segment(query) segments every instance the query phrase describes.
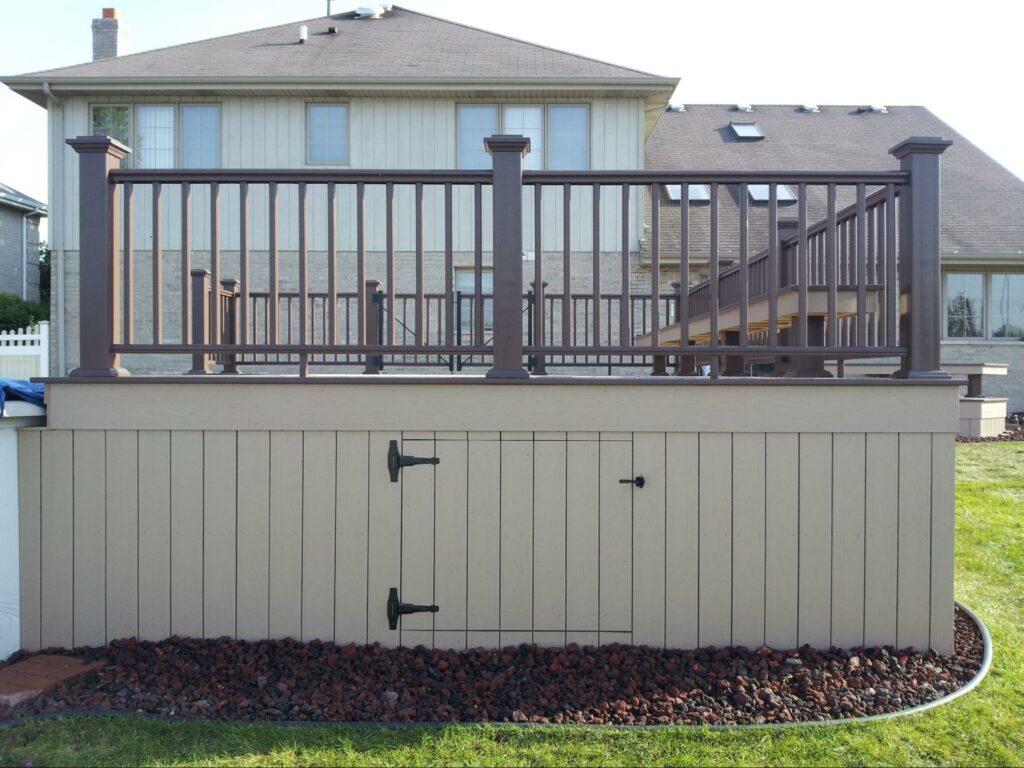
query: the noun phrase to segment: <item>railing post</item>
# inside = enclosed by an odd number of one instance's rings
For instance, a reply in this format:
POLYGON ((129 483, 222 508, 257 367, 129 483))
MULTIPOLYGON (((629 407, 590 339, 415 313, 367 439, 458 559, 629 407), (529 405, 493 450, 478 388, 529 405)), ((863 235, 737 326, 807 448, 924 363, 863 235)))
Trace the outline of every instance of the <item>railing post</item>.
POLYGON ((909 348, 901 369, 893 376, 899 378, 951 378, 941 367, 942 302, 940 258, 940 156, 953 142, 936 137, 911 137, 891 149, 890 153, 901 161, 901 169, 910 173, 910 181, 900 192, 899 251, 900 345, 909 348))
MULTIPOLYGON (((221 342, 228 344, 240 344, 240 281, 232 278, 221 279, 221 287, 224 293, 230 294, 226 297, 227 303, 227 311, 221 326, 221 342)), ((237 355, 233 353, 223 354, 221 374, 238 374, 237 355)), ((215 301, 215 311, 220 311, 220 301, 215 301)))
MULTIPOLYGON (((190 271, 191 281, 191 328, 192 336, 191 343, 195 345, 206 344, 210 342, 209 335, 210 322, 209 321, 211 300, 210 293, 210 272, 202 268, 194 268, 190 271)), ((193 362, 189 375, 204 375, 210 373, 210 356, 205 353, 197 353, 192 354, 193 362)))
POLYGON ((493 273, 494 295, 493 366, 485 376, 494 378, 525 378, 530 375, 523 366, 522 297, 523 290, 522 183, 522 159, 530 151, 530 140, 524 137, 499 135, 485 138, 484 145, 493 158, 493 273))
POLYGON ((70 372, 70 377, 110 377, 127 376, 128 372, 120 367, 119 355, 111 352, 111 345, 120 342, 121 297, 119 259, 120 208, 117 186, 109 182, 109 175, 132 150, 115 140, 105 136, 83 136, 66 141, 79 155, 80 182, 79 201, 80 212, 79 253, 79 366, 70 372))
MULTIPOLYGON (((365 292, 363 297, 365 337, 365 344, 382 344, 382 325, 380 321, 380 311, 383 295, 380 291, 380 281, 371 279, 366 281, 362 287, 365 292)), ((381 374, 383 355, 366 355, 366 364, 364 370, 364 374, 381 374)))
MULTIPOLYGON (((532 342, 533 346, 542 346, 544 342, 545 315, 544 306, 547 281, 530 282, 533 289, 533 313, 531 319, 532 342)), ((532 375, 547 375, 544 355, 538 354, 534 356, 532 375)))

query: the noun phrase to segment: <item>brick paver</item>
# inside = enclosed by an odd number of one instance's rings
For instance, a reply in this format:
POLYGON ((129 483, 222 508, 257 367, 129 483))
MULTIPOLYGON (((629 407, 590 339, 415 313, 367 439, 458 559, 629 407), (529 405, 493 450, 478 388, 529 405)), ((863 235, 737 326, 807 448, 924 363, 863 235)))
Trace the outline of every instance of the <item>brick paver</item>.
POLYGON ((80 659, 55 655, 41 654, 0 669, 0 705, 13 706, 24 702, 69 680, 102 666, 102 662, 86 662, 80 659))

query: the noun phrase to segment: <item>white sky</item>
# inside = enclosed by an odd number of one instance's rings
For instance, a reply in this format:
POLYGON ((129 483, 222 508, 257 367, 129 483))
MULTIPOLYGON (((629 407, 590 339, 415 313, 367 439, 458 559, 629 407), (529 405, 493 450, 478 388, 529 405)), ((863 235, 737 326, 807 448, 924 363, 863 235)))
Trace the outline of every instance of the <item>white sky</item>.
MULTIPOLYGON (((675 98, 684 103, 923 104, 1018 175, 1024 178, 1024 97, 1022 93, 1024 4, 1018 0, 974 0, 970 3, 933 0, 810 0, 655 0, 612 4, 567 0, 406 0, 407 7, 519 38, 658 74, 683 78, 675 98)), ((91 21, 105 5, 115 5, 130 33, 129 53, 324 15, 327 0, 48 0, 32 3, 5 1, 0 34, 0 74, 16 74, 89 61, 91 54, 91 21)), ((45 111, 3 87, 0 91, 0 115, 4 116, 0 145, 0 181, 46 201, 45 111)), ((334 0, 334 13, 352 9, 354 3, 334 0)))

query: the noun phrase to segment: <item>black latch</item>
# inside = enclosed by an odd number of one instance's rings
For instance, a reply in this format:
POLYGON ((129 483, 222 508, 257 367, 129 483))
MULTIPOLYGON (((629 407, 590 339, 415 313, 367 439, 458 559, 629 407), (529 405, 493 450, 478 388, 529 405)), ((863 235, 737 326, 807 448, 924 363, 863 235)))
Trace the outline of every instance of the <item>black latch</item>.
POLYGON ((387 614, 390 630, 397 630, 399 620, 402 615, 427 612, 432 613, 437 613, 439 609, 438 605, 418 605, 399 602, 398 588, 391 587, 389 591, 389 595, 387 603, 387 614))
POLYGON ((620 484, 632 484, 639 488, 643 488, 646 482, 643 475, 639 475, 633 478, 620 479, 620 484))
POLYGON ((400 453, 397 441, 390 441, 387 459, 389 474, 392 482, 398 482, 399 472, 403 467, 424 464, 436 465, 440 463, 438 457, 431 457, 427 458, 410 456, 404 456, 400 453))

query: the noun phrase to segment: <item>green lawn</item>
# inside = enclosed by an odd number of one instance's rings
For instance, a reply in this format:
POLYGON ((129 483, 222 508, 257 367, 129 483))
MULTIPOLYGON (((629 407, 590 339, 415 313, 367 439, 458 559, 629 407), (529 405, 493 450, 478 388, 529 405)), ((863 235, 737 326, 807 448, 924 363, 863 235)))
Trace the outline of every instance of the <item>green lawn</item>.
POLYGON ((0 733, 0 765, 13 765, 30 758, 34 766, 62 765, 557 765, 662 764, 751 765, 1024 765, 1024 485, 1024 443, 958 446, 957 595, 984 618, 995 640, 995 661, 989 677, 976 691, 950 705, 920 716, 869 725, 735 732, 699 732, 679 730, 632 731, 473 726, 392 730, 346 727, 304 729, 258 725, 167 724, 131 719, 78 718, 25 724, 0 733))

